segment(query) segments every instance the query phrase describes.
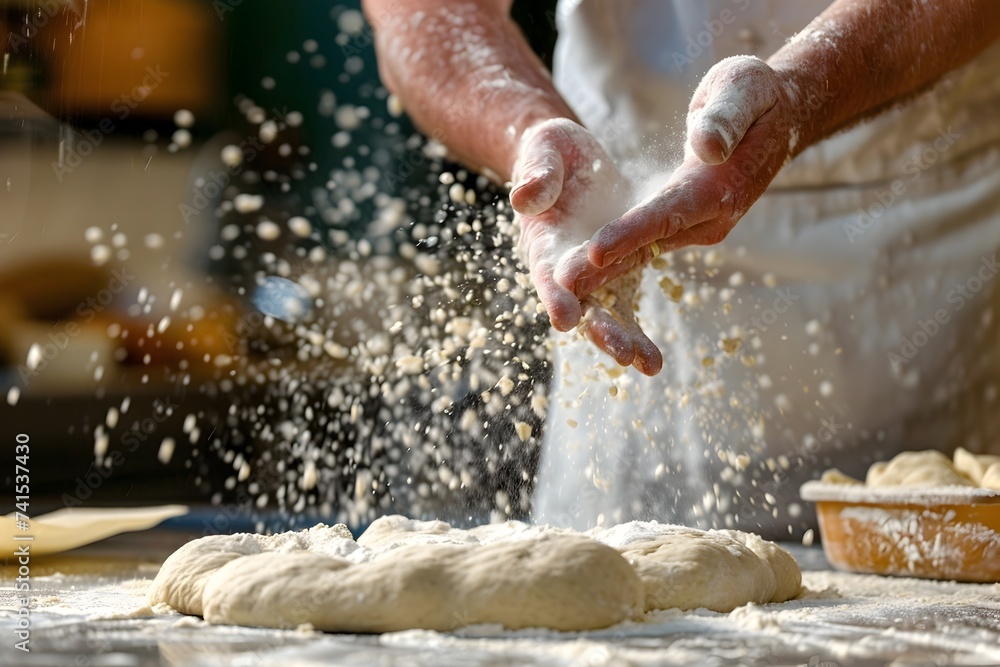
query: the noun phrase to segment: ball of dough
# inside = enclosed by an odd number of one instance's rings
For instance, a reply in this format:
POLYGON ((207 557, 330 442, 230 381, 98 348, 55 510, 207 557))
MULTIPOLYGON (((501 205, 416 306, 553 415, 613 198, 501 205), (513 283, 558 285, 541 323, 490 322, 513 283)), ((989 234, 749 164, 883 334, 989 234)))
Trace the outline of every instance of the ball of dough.
POLYGON ((869 469, 866 479, 867 487, 896 487, 919 488, 947 486, 975 486, 972 480, 955 469, 948 457, 935 450, 903 452, 888 462, 875 463, 869 469))

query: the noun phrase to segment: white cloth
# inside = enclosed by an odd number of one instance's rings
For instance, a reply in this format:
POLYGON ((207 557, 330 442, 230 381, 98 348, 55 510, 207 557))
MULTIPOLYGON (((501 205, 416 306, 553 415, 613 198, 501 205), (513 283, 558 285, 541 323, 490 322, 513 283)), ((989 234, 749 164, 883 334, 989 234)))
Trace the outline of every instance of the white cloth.
MULTIPOLYGON (((558 337, 556 373, 535 503, 536 519, 577 527, 641 518, 714 526, 731 525, 785 535, 809 527, 812 514, 798 503, 798 484, 832 465, 861 476, 869 463, 907 449, 968 447, 976 451, 997 447, 1000 428, 996 399, 1000 372, 994 305, 998 300, 996 255, 1000 236, 1000 45, 995 45, 929 91, 906 104, 810 148, 784 168, 721 246, 676 254, 668 274, 684 285, 681 304, 668 300, 659 284, 664 272, 647 268, 640 303, 640 321, 665 353, 664 372, 650 379, 631 369, 613 381, 592 369, 616 364, 573 334, 558 337), (734 356, 720 350, 722 338, 741 341, 734 356)), ((830 4, 825 0, 707 0, 578 0, 560 4, 555 76, 558 89, 629 174, 648 174, 653 165, 675 164, 682 151, 686 108, 697 84, 713 63, 739 53, 768 57, 830 4)))

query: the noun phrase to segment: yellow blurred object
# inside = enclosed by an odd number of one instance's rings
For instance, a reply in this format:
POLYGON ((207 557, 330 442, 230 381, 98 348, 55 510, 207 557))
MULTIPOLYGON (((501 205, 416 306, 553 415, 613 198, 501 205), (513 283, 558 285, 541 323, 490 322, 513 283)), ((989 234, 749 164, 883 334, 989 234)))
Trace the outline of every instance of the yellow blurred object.
POLYGON ((171 117, 176 110, 184 108, 198 113, 210 109, 220 87, 219 55, 222 41, 222 25, 210 3, 180 2, 173 0, 99 0, 87 4, 79 22, 61 17, 49 21, 32 41, 52 49, 47 55, 51 60, 51 77, 46 108, 53 111, 64 110, 123 121, 137 109, 143 116, 171 117))
POLYGON ((18 547, 28 545, 30 556, 40 556, 71 550, 121 533, 149 529, 167 519, 187 514, 188 508, 182 505, 168 505, 164 506, 129 508, 65 508, 32 518, 25 524, 18 525, 15 514, 5 515, 0 522, 0 539, 6 544, 18 547))
POLYGON ((868 488, 864 486, 813 481, 801 486, 802 499, 816 503, 822 542, 828 561, 838 569, 857 572, 972 582, 1000 582, 1000 491, 986 489, 950 487, 935 489, 868 488))

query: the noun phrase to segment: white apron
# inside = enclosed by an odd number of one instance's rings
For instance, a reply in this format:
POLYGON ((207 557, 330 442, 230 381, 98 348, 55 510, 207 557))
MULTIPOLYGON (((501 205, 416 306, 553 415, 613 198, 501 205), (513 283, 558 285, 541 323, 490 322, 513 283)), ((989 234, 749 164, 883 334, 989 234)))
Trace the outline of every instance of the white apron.
MULTIPOLYGON (((909 103, 806 150, 784 169, 720 247, 675 253, 669 270, 646 269, 640 303, 640 322, 664 352, 664 372, 650 379, 631 369, 614 380, 593 370, 599 363, 614 369, 614 362, 572 333, 557 336, 556 371, 534 509, 536 520, 581 528, 633 519, 655 519, 704 526, 738 526, 780 536, 799 533, 812 524, 812 512, 798 502, 798 486, 831 465, 861 477, 869 464, 907 449, 966 447, 975 452, 1000 449, 1000 406, 996 402, 1000 368, 994 306, 999 296, 995 253, 1000 243, 1000 45, 995 44, 971 63, 909 103), (679 303, 669 300, 660 284, 665 275, 685 289, 679 303)), ((648 175, 650 160, 675 165, 682 152, 686 107, 701 77, 721 58, 748 53, 765 59, 830 4, 825 0, 579 0, 560 4, 555 85, 627 173, 648 175)))

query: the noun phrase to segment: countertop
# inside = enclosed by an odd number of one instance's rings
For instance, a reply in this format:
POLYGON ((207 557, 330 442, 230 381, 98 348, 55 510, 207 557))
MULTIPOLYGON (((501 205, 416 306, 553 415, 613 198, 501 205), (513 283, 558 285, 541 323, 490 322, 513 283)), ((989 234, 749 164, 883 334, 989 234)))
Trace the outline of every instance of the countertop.
POLYGON ((210 625, 198 618, 152 613, 143 593, 166 555, 193 535, 183 531, 162 529, 120 536, 56 557, 34 559, 31 564, 33 607, 30 617, 30 654, 13 649, 18 620, 10 566, 0 571, 0 664, 14 666, 85 665, 89 667, 118 666, 280 665, 287 667, 322 665, 598 665, 721 664, 760 665, 890 665, 1000 664, 1000 584, 965 584, 831 572, 819 547, 789 546, 803 569, 804 592, 797 600, 780 604, 742 607, 728 614, 672 610, 652 614, 643 622, 630 622, 599 632, 561 633, 542 630, 510 631, 482 625, 451 633, 414 631, 377 635, 334 635, 303 629, 288 631, 210 625))

